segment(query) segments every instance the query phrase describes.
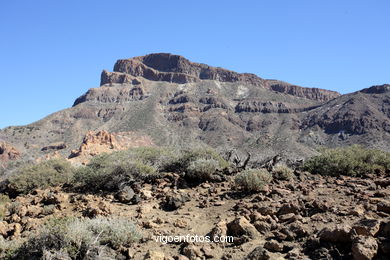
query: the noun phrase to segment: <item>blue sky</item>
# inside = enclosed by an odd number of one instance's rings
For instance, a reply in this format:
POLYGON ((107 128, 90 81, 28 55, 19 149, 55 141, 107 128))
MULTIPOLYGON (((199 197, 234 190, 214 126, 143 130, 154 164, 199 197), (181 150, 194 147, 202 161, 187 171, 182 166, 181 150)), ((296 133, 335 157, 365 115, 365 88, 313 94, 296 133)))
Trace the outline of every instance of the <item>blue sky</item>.
POLYGON ((115 60, 157 52, 168 52, 182 55, 193 61, 226 68, 240 72, 252 72, 264 78, 273 78, 304 86, 318 87, 348 93, 376 84, 390 83, 390 1, 386 0, 302 0, 204 1, 131 1, 67 0, 57 1, 47 0, 3 1, 0 5, 0 72, 1 79, 0 128, 10 125, 20 125, 33 122, 51 113, 71 106, 74 100, 88 89, 99 85, 101 71, 105 69, 112 70, 115 60))

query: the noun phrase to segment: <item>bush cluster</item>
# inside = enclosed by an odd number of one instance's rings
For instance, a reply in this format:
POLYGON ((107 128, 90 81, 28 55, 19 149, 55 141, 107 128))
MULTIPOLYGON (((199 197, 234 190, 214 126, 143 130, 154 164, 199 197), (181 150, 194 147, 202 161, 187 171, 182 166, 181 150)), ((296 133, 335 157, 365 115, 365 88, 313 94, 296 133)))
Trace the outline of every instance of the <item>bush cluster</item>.
POLYGON ((219 162, 213 159, 205 159, 201 158, 195 160, 190 163, 187 169, 187 177, 190 179, 201 182, 204 181, 212 180, 212 176, 220 167, 219 162))
POLYGON ((41 163, 24 166, 18 168, 14 171, 13 175, 8 178, 7 190, 12 196, 20 194, 26 194, 38 188, 42 189, 54 186, 68 184, 73 187, 95 192, 100 190, 107 191, 117 191, 136 182, 149 182, 159 177, 165 172, 185 172, 188 178, 196 182, 202 182, 211 179, 212 175, 219 170, 229 167, 229 163, 222 158, 217 152, 210 148, 200 148, 184 149, 180 150, 167 147, 144 147, 140 148, 135 148, 124 151, 119 151, 108 154, 103 154, 93 157, 87 165, 77 168, 72 167, 70 163, 64 159, 52 159, 41 163))
POLYGON ((186 172, 194 161, 201 160, 201 159, 206 160, 212 160, 218 162, 218 168, 221 169, 228 168, 231 164, 225 160, 221 155, 211 148, 197 147, 198 148, 187 149, 180 151, 180 155, 175 158, 177 159, 172 161, 167 167, 170 171, 176 172, 180 171, 181 172, 186 172))
POLYGON ((203 149, 197 148, 185 150, 177 150, 168 148, 152 147, 146 147, 142 148, 137 148, 124 151, 115 152, 110 154, 104 154, 94 157, 88 165, 80 168, 75 172, 73 180, 73 185, 84 189, 113 191, 120 190, 124 187, 128 186, 137 181, 151 181, 160 176, 164 172, 186 172, 189 179, 200 182, 210 180, 212 175, 218 170, 228 167, 229 163, 224 160, 218 153, 211 149, 203 149))
POLYGON ((123 187, 131 184, 136 181, 144 180, 157 177, 158 173, 155 167, 143 163, 139 161, 132 161, 125 158, 115 157, 117 154, 110 154, 95 157, 87 166, 77 169, 72 182, 73 186, 82 188, 85 190, 90 190, 94 191, 98 190, 115 191, 119 190, 123 187))
POLYGON ((304 165, 304 169, 314 174, 318 174, 330 176, 338 176, 342 175, 355 176, 362 176, 367 174, 388 172, 390 169, 390 154, 379 150, 367 149, 357 145, 352 146, 332 149, 325 149, 321 150, 321 154, 313 157, 306 161, 304 165))
POLYGON ((294 175, 294 171, 286 165, 284 164, 279 164, 275 166, 272 172, 274 178, 280 180, 288 180, 292 179, 294 175))
POLYGON ((6 215, 7 208, 7 204, 11 201, 10 200, 8 196, 4 194, 0 194, 0 221, 3 220, 3 219, 6 215))
POLYGON ((265 185, 269 183, 272 179, 272 175, 265 169, 247 169, 237 174, 235 178, 235 184, 244 191, 249 192, 257 192, 263 190, 265 185))

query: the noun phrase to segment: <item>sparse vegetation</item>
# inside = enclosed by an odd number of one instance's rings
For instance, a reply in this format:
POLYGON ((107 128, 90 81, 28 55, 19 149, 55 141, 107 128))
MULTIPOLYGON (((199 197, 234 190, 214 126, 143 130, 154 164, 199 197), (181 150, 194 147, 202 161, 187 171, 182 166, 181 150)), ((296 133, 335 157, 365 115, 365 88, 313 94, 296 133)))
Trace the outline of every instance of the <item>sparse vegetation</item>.
POLYGON ((235 180, 236 185, 244 191, 249 192, 257 192, 263 190, 264 186, 269 183, 272 179, 272 175, 265 169, 248 169, 241 172, 236 175, 235 180))
POLYGON ((125 219, 119 218, 109 218, 100 217, 93 219, 68 218, 56 219, 52 219, 45 224, 37 234, 31 236, 17 251, 14 259, 33 259, 42 257, 44 253, 51 252, 60 252, 64 255, 73 259, 83 259, 93 248, 98 247, 107 246, 113 249, 129 246, 134 242, 140 239, 141 235, 136 228, 133 223, 125 219))
POLYGON ((284 164, 280 164, 275 166, 272 173, 274 178, 276 179, 283 180, 290 180, 292 177, 293 179, 294 171, 286 165, 284 164))
POLYGON ((104 154, 94 157, 88 165, 80 168, 76 171, 72 182, 74 186, 95 191, 100 190, 114 191, 138 181, 151 181, 160 176, 162 172, 187 172, 189 177, 195 180, 202 181, 209 180, 212 174, 218 170, 228 167, 229 163, 222 158, 218 153, 211 149, 201 149, 199 148, 180 151, 170 148, 145 147, 141 148, 130 149, 126 151, 115 152, 110 154, 104 154))
POLYGON ((64 159, 51 159, 38 164, 25 166, 20 168, 16 170, 12 176, 7 180, 9 181, 8 188, 10 193, 25 194, 30 192, 35 189, 40 188, 46 188, 55 186, 62 185, 70 181, 74 171, 74 169, 69 162, 64 159))
POLYGON ((382 173, 390 170, 390 154, 379 150, 367 149, 357 145, 352 145, 354 146, 331 149, 323 149, 320 155, 313 157, 306 162, 304 166, 304 169, 314 174, 318 174, 332 176, 346 175, 353 176, 362 176, 366 174, 377 173, 382 173))

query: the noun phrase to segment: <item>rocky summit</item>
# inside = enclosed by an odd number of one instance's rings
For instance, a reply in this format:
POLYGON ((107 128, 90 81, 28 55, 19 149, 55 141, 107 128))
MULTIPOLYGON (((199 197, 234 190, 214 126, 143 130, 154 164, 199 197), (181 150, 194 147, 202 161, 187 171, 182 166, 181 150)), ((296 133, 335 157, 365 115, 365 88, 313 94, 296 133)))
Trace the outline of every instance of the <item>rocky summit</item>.
MULTIPOLYGON (((314 88, 303 87, 276 80, 263 79, 253 74, 236 72, 189 61, 182 56, 164 53, 157 53, 144 56, 118 60, 115 65, 113 72, 103 71, 101 75, 101 86, 90 89, 75 101, 73 107, 57 112, 27 126, 12 126, 0 130, 0 139, 15 148, 20 154, 11 158, 39 158, 53 152, 53 149, 43 149, 54 143, 64 144, 56 148, 56 152, 64 156, 74 156, 72 151, 78 148, 89 131, 106 131, 110 133, 130 133, 157 145, 175 145, 205 143, 224 151, 235 149, 244 152, 252 152, 258 160, 270 158, 278 154, 293 159, 306 157, 313 154, 318 147, 356 144, 360 144, 389 151, 390 143, 390 96, 389 85, 375 86, 349 94, 341 95, 337 92, 314 88)), ((9 156, 1 156, 8 160, 9 156)))

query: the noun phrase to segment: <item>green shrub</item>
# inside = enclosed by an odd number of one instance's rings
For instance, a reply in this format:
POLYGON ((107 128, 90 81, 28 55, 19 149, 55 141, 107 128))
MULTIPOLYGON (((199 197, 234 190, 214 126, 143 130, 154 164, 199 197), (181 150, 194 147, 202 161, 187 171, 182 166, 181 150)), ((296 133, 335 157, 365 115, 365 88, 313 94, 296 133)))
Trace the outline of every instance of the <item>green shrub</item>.
POLYGON ((64 159, 51 159, 38 164, 33 165, 29 165, 16 170, 12 176, 8 178, 9 183, 8 188, 11 193, 24 194, 28 193, 35 189, 40 188, 46 188, 54 186, 62 185, 69 182, 72 176, 74 170, 70 163, 64 159))
POLYGON ((133 160, 128 157, 128 153, 122 152, 115 152, 111 154, 105 154, 94 157, 89 164, 76 170, 72 183, 76 187, 81 187, 85 189, 94 191, 101 190, 106 190, 111 191, 120 189, 121 187, 133 183, 131 182, 152 179, 158 177, 158 172, 155 166, 150 165, 138 160, 133 160))
POLYGON ((3 220, 3 219, 6 215, 7 209, 7 205, 10 201, 9 197, 8 196, 4 194, 0 194, 0 221, 3 220))
POLYGON ((284 180, 288 180, 292 179, 294 175, 294 171, 286 165, 284 164, 280 164, 275 166, 272 173, 275 179, 284 180))
POLYGON ((237 186, 238 187, 245 191, 250 192, 257 192, 263 190, 264 186, 269 183, 272 179, 272 175, 265 169, 247 169, 237 174, 235 178, 235 182, 237 186))
POLYGON ((31 236, 18 251, 16 259, 29 259, 42 257, 45 251, 56 252, 62 252, 74 259, 83 259, 90 249, 97 246, 107 246, 114 249, 122 247, 128 247, 133 243, 139 240, 141 236, 134 224, 126 219, 120 218, 109 218, 99 217, 94 219, 74 218, 52 219, 42 227, 40 231, 36 234, 31 236))
POLYGON ((213 160, 217 162, 219 169, 223 169, 229 167, 230 163, 226 161, 223 157, 214 150, 210 148, 204 148, 193 148, 180 151, 180 155, 175 162, 173 160, 171 165, 167 165, 167 169, 174 172, 180 172, 187 171, 191 164, 193 162, 201 159, 206 160, 213 160))
POLYGON ((346 175, 353 176, 362 176, 366 174, 390 171, 390 154, 379 150, 367 149, 357 145, 352 145, 354 146, 331 149, 323 149, 320 155, 311 158, 305 162, 304 169, 314 174, 318 174, 332 176, 346 175))
POLYGON ((219 162, 213 159, 205 159, 199 158, 201 159, 195 159, 197 160, 191 162, 187 170, 187 177, 191 179, 196 180, 201 182, 205 181, 210 180, 212 179, 212 175, 219 169, 219 162))

